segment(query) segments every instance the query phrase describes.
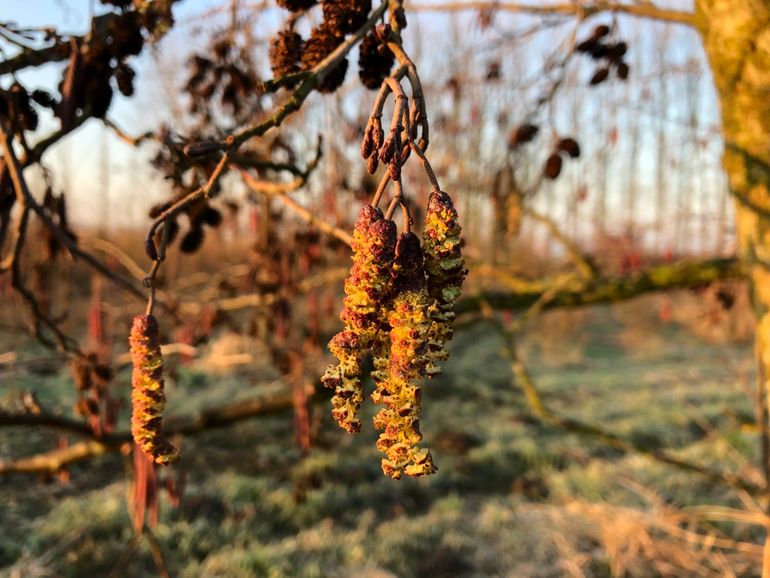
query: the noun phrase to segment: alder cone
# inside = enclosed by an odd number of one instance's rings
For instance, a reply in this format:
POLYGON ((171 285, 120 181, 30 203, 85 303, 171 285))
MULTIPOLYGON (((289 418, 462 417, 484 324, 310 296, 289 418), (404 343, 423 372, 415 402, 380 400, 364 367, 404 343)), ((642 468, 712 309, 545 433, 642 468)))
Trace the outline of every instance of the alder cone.
MULTIPOLYGON (((343 41, 344 37, 323 23, 314 29, 305 43, 305 47, 302 57, 302 69, 307 70, 312 69, 327 57, 343 41)), ((342 59, 329 70, 324 79, 315 86, 320 93, 331 93, 341 86, 344 81, 348 65, 347 59, 342 59)))
POLYGON ((185 253, 193 253, 198 251, 201 247, 203 243, 205 234, 203 227, 199 225, 191 228, 183 237, 180 243, 180 250, 185 253))
POLYGON ((622 80, 626 80, 629 74, 630 68, 628 64, 624 62, 620 62, 617 67, 617 73, 618 77, 622 80))
POLYGON ((367 88, 374 90, 379 89, 383 81, 389 74, 394 62, 395 58, 392 52, 386 46, 382 44, 374 33, 370 33, 364 37, 360 45, 359 60, 359 77, 363 85, 367 88))
POLYGON ((605 67, 606 68, 601 68, 596 71, 592 77, 590 81, 590 85, 594 86, 599 84, 603 82, 608 79, 609 73, 609 69, 605 67))
POLYGON ((324 0, 323 5, 323 10, 324 24, 341 35, 353 33, 361 27, 366 22, 368 14, 371 9, 371 0, 324 0))
POLYGON ((295 12, 309 9, 318 2, 315 0, 276 0, 276 3, 281 7, 293 12, 295 12))
POLYGON ((292 29, 288 28, 278 32, 273 40, 269 50, 269 58, 272 72, 275 78, 280 78, 300 71, 300 63, 302 56, 303 41, 301 36, 292 29))
POLYGON ((592 37, 597 40, 604 37, 609 34, 610 30, 609 26, 603 24, 595 27, 592 34, 592 37))
POLYGON ((523 144, 530 143, 537 135, 540 129, 536 125, 525 123, 516 128, 511 134, 509 141, 509 148, 513 149, 523 144))
POLYGON ((548 158, 546 162, 544 170, 544 174, 547 178, 552 180, 556 179, 560 175, 563 163, 561 156, 557 153, 552 153, 548 158))

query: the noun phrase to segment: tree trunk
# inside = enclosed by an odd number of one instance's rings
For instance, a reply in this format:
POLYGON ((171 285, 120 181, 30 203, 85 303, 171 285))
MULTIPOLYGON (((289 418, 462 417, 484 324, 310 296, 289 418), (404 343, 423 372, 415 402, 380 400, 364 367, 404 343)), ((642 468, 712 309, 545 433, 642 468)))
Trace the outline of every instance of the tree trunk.
MULTIPOLYGON (((770 2, 766 0, 696 0, 695 23, 702 37, 720 100, 725 142, 724 163, 736 209, 739 255, 750 278, 753 304, 757 322, 758 383, 765 391, 766 406, 770 401, 767 396, 770 373, 770 2)), ((762 576, 770 576, 768 540, 762 576)))

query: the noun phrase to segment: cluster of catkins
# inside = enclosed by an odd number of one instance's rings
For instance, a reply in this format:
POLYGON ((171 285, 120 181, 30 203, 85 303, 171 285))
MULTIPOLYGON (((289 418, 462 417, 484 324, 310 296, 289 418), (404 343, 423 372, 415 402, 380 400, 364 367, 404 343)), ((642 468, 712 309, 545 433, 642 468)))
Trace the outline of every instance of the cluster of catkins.
POLYGON ((334 389, 332 416, 348 432, 358 432, 362 428, 359 412, 364 396, 361 379, 364 360, 370 352, 373 357, 374 403, 383 406, 374 419, 375 428, 382 430, 376 447, 385 454, 382 463, 383 473, 397 480, 404 474, 416 477, 432 474, 436 469, 429 450, 419 447, 422 437, 419 425, 421 402, 421 377, 439 373, 439 363, 447 358, 446 344, 452 338, 453 306, 459 296, 466 271, 460 251, 461 229, 449 194, 436 190, 430 194, 422 242, 413 232, 397 233, 395 224, 378 209, 366 204, 362 209, 354 229, 353 264, 345 285, 345 297, 340 317, 346 326, 328 344, 339 363, 328 368, 322 379, 325 386, 334 389))

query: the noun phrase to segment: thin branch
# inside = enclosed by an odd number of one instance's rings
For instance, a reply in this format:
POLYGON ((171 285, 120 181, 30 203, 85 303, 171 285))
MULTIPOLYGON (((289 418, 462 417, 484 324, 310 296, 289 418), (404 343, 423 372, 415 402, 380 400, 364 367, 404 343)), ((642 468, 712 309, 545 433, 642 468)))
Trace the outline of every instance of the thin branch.
POLYGON ((266 183, 255 179, 245 171, 242 171, 242 177, 245 184, 253 191, 279 199, 288 209, 301 218, 310 225, 315 227, 320 231, 332 236, 350 246, 353 239, 351 235, 345 231, 320 218, 316 214, 293 199, 287 193, 300 187, 304 184, 295 182, 288 184, 285 188, 275 183, 266 183), (291 185, 300 184, 295 188, 291 185))
MULTIPOLYGON (((131 433, 127 431, 106 435, 100 437, 93 432, 86 422, 46 412, 36 413, 27 412, 19 413, 0 411, 0 427, 27 426, 50 428, 91 438, 88 442, 74 444, 67 448, 32 457, 13 460, 0 460, 0 474, 15 473, 54 472, 65 466, 109 452, 119 451, 124 445, 132 443, 131 433)), ((292 388, 282 384, 281 388, 269 395, 264 394, 257 397, 203 409, 199 413, 183 416, 170 416, 164 420, 164 433, 169 436, 180 435, 188 436, 201 434, 212 429, 226 427, 257 416, 279 414, 293 407, 292 388)))
POLYGON ((657 20, 690 26, 694 26, 694 16, 692 12, 681 11, 659 7, 650 2, 630 4, 606 1, 586 2, 574 2, 559 4, 501 2, 489 0, 490 1, 442 2, 434 4, 410 4, 407 10, 415 12, 419 11, 430 12, 494 11, 542 16, 589 16, 604 12, 620 13, 640 18, 657 20))
POLYGON ((583 277, 588 278, 595 277, 597 273, 595 266, 591 263, 572 240, 565 234, 554 220, 530 207, 523 207, 523 213, 528 216, 544 225, 555 240, 556 240, 563 246, 571 260, 574 262, 580 273, 583 277))
MULTIPOLYGON (((38 66, 53 62, 57 62, 65 60, 69 57, 69 52, 63 49, 61 45, 54 45, 37 49, 29 49, 23 50, 13 57, 6 60, 0 61, 0 76, 3 75, 14 73, 25 68, 38 66)), ((80 40, 82 39, 76 36, 76 39, 80 40)))

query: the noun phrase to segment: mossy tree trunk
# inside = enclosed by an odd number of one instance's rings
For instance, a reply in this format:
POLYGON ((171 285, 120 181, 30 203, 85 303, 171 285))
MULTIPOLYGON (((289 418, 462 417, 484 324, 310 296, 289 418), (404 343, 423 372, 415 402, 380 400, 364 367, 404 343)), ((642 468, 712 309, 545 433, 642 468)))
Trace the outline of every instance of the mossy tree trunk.
MULTIPOLYGON (((736 208, 739 255, 750 278, 753 301, 757 323, 757 348, 760 377, 758 382, 764 385, 765 392, 770 391, 767 381, 770 376, 770 0, 696 0, 695 24, 702 37, 720 100, 725 146, 724 163, 736 208)), ((763 576, 770 575, 767 544, 763 576)))

